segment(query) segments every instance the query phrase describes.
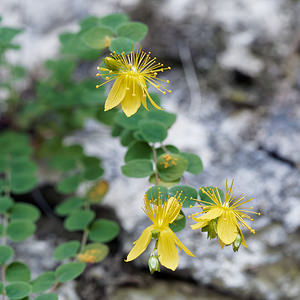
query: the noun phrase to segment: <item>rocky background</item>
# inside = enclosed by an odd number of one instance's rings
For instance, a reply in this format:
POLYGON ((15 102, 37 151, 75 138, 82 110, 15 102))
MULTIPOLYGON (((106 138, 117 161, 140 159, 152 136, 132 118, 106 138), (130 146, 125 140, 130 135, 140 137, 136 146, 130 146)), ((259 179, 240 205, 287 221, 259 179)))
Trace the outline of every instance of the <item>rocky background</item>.
MULTIPOLYGON (((167 141, 175 145, 183 151, 190 151, 200 155, 204 165, 204 172, 197 176, 187 176, 188 182, 197 188, 204 185, 216 185, 224 188, 225 179, 235 179, 237 193, 243 192, 252 198, 256 210, 263 213, 253 221, 256 235, 245 234, 249 249, 241 248, 238 253, 233 253, 230 247, 220 250, 217 242, 206 240, 205 234, 189 230, 179 233, 179 238, 198 258, 191 258, 182 253, 179 268, 176 272, 163 271, 155 276, 149 276, 146 268, 147 254, 130 264, 122 262, 133 242, 145 227, 146 218, 140 209, 144 192, 150 185, 143 179, 126 179, 120 172, 125 150, 116 139, 111 139, 109 130, 90 121, 83 132, 79 132, 66 142, 81 142, 88 153, 101 156, 105 161, 106 177, 110 182, 110 191, 97 214, 109 215, 118 219, 123 230, 119 238, 111 244, 111 255, 101 264, 90 267, 78 281, 60 288, 61 300, 94 299, 130 300, 141 299, 269 299, 300 299, 300 71, 299 64, 300 46, 300 0, 214 0, 210 1, 198 0, 71 0, 1 0, 0 9, 4 24, 26 28, 25 32, 18 38, 23 50, 10 54, 10 59, 21 62, 30 69, 33 77, 43 73, 42 61, 58 55, 58 34, 67 30, 76 30, 79 20, 89 15, 101 16, 114 12, 128 12, 133 20, 144 22, 149 25, 150 32, 143 46, 172 67, 167 76, 173 83, 173 93, 165 97, 164 107, 178 114, 177 122, 170 131, 167 141)), ((18 257, 28 262, 37 274, 56 265, 51 253, 57 242, 57 233, 61 241, 70 238, 62 230, 55 217, 42 220, 38 235, 18 247, 18 257)))

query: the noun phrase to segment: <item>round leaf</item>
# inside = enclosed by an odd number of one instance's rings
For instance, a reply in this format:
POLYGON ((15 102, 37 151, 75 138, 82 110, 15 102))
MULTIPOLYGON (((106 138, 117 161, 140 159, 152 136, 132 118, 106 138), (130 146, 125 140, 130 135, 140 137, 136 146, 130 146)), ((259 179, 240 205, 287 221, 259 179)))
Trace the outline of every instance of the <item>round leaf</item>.
POLYGON ((83 250, 77 257, 79 261, 86 263, 96 263, 101 261, 108 255, 109 249, 106 245, 98 243, 94 243, 86 246, 83 250))
POLYGON ((132 160, 137 159, 150 159, 152 153, 152 149, 149 145, 148 143, 139 141, 131 144, 127 151, 125 155, 125 161, 126 163, 132 160))
POLYGON ((68 194, 73 192, 76 190, 82 179, 82 178, 81 174, 76 174, 63 179, 62 181, 58 183, 57 188, 57 190, 61 193, 68 194))
POLYGON ((38 209, 34 206, 30 204, 24 203, 16 203, 12 208, 10 211, 10 216, 12 220, 28 220, 34 222, 38 220, 40 216, 40 213, 38 209))
POLYGON ((51 293, 47 294, 44 294, 39 296, 34 299, 36 300, 58 300, 58 298, 57 294, 51 293))
POLYGON ((29 282, 31 276, 29 268, 23 263, 19 262, 13 262, 7 266, 6 271, 6 281, 11 282, 18 282, 20 281, 29 282))
POLYGON ((86 263, 78 262, 72 262, 60 266, 56 269, 55 274, 58 282, 62 283, 65 282, 72 280, 79 276, 84 270, 86 265, 84 264, 86 263))
POLYGON ((51 272, 46 272, 37 277, 32 283, 32 293, 40 293, 45 291, 52 287, 55 283, 56 279, 55 277, 55 273, 50 271, 51 272))
POLYGON ((193 206, 198 203, 195 200, 198 196, 197 190, 192 187, 184 185, 177 185, 179 186, 175 186, 169 189, 170 195, 171 196, 178 196, 180 195, 179 201, 182 202, 183 202, 183 207, 188 207, 193 206))
POLYGON ((111 38, 114 34, 112 30, 110 28, 103 26, 97 26, 91 28, 84 33, 83 32, 82 38, 86 45, 94 49, 103 49, 109 46, 110 44, 111 38))
POLYGON ((6 197, 0 197, 0 213, 4 213, 12 206, 14 202, 12 198, 8 197, 4 196, 6 197))
POLYGON ((63 216, 67 215, 71 213, 76 209, 80 208, 83 204, 84 203, 84 199, 79 197, 70 197, 63 202, 57 206, 55 210, 58 215, 63 216))
POLYGON ((6 294, 8 297, 8 298, 13 300, 22 299, 29 295, 31 292, 31 287, 28 283, 22 282, 18 282, 7 285, 5 288, 6 294))
POLYGON ((168 154, 164 154, 159 157, 157 163, 157 167, 159 175, 160 178, 164 181, 174 181, 180 178, 183 174, 187 167, 188 163, 187 159, 182 156, 177 154, 170 153, 168 154))
MULTIPOLYGON (((180 182, 180 178, 174 181, 168 181, 170 182, 164 181, 160 178, 158 178, 158 184, 161 186, 166 187, 168 188, 178 184, 180 182)), ((149 179, 149 182, 153 184, 156 184, 156 178, 155 174, 152 174, 149 179)))
POLYGON ((129 52, 134 51, 135 47, 135 43, 133 40, 123 37, 119 37, 113 40, 112 41, 109 47, 110 51, 114 52, 115 50, 116 54, 120 54, 124 52, 126 54, 131 53, 129 52))
POLYGON ((162 203, 164 203, 164 201, 168 199, 168 195, 169 193, 167 188, 163 186, 157 185, 159 186, 154 186, 148 189, 146 193, 146 195, 149 201, 154 203, 158 203, 158 199, 162 198, 162 203))
POLYGON ((180 155, 184 156, 188 161, 187 171, 193 174, 198 174, 202 172, 203 170, 203 165, 201 160, 200 157, 192 153, 182 152, 181 151, 180 155))
POLYGON ((65 220, 64 225, 65 226, 67 230, 71 231, 84 230, 94 218, 95 214, 93 211, 87 210, 79 210, 75 211, 65 220))
POLYGON ((166 127, 169 128, 173 125, 176 120, 176 115, 172 113, 169 113, 165 111, 160 110, 156 110, 154 111, 149 111, 146 116, 150 119, 153 120, 160 122, 166 127))
POLYGON ((186 218, 182 210, 181 210, 179 214, 173 223, 169 225, 171 229, 173 232, 177 232, 184 229, 186 224, 186 218))
POLYGON ((15 174, 13 172, 11 179, 11 189, 13 193, 18 194, 22 194, 28 192, 33 189, 36 186, 37 182, 37 178, 35 174, 30 174, 32 173, 26 174, 27 173, 15 174))
POLYGON ((96 184, 91 187, 87 194, 88 200, 89 198, 90 203, 100 203, 103 198, 108 191, 109 187, 109 183, 108 182, 104 180, 99 180, 101 181, 96 182, 96 184))
POLYGON ((128 21, 129 19, 127 15, 126 14, 118 13, 114 13, 116 14, 111 14, 100 19, 99 22, 99 23, 107 26, 113 29, 115 29, 121 24, 128 21))
POLYGON ((91 226, 89 233, 89 237, 91 241, 98 242, 108 242, 112 240, 119 234, 120 230, 119 225, 115 222, 110 220, 102 219, 97 219, 91 226))
POLYGON ((137 42, 143 39, 146 35, 148 31, 148 27, 144 24, 139 22, 129 22, 121 25, 117 28, 117 32, 118 36, 120 36, 125 37, 137 42))
POLYGON ((166 128, 161 122, 149 120, 143 120, 139 122, 139 131, 142 136, 146 141, 154 143, 155 142, 162 142, 167 136, 167 130, 166 128))
POLYGON ((14 251, 10 246, 2 245, 0 247, 0 265, 2 265, 6 263, 14 254, 14 251))
POLYGON ((146 159, 136 159, 130 161, 123 166, 122 167, 122 172, 125 176, 129 177, 140 178, 146 177, 152 174, 153 170, 153 165, 151 161, 146 159))
POLYGON ((78 241, 70 241, 65 243, 64 243, 55 248, 54 253, 53 255, 56 260, 62 260, 73 257, 77 254, 78 250, 79 250, 80 244, 78 241))
POLYGON ((36 228, 35 224, 30 221, 26 220, 17 220, 9 223, 9 225, 7 227, 7 234, 12 241, 19 242, 24 240, 30 236, 35 232, 35 228, 36 228))

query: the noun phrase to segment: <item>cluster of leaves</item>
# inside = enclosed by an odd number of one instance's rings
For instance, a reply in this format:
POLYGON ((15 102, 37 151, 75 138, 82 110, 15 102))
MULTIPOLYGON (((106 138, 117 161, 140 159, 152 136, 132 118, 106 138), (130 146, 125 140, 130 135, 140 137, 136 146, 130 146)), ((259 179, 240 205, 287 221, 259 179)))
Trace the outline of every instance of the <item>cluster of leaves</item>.
MULTIPOLYGON (((202 161, 197 155, 181 151, 173 145, 163 145, 169 130, 176 120, 176 115, 165 111, 140 109, 134 116, 128 118, 116 109, 103 113, 106 96, 104 88, 94 89, 97 83, 95 79, 85 78, 80 70, 93 66, 93 61, 108 49, 117 53, 130 52, 147 34, 147 26, 138 22, 131 22, 125 14, 113 14, 103 18, 89 17, 80 22, 80 30, 76 33, 65 33, 60 35, 61 57, 55 60, 50 60, 44 63, 49 75, 45 78, 36 79, 29 97, 22 98, 15 92, 12 83, 23 74, 20 67, 9 64, 5 59, 5 50, 18 48, 11 41, 22 30, 0 27, 0 64, 6 67, 13 79, 6 74, 7 81, 0 84, 10 90, 5 116, 8 120, 7 128, 0 135, 0 212, 3 223, 0 227, 3 243, 0 247, 0 262, 4 275, 0 284, 0 292, 10 299, 29 299, 33 295, 39 300, 54 300, 59 298, 53 292, 58 284, 77 278, 84 271, 86 264, 100 262, 109 254, 109 247, 103 243, 111 242, 119 233, 120 229, 117 223, 108 219, 96 218, 93 206, 101 202, 108 189, 108 183, 101 178, 104 172, 100 158, 86 155, 80 145, 64 145, 64 138, 83 127, 87 119, 94 119, 111 127, 113 137, 119 137, 122 145, 128 148, 125 157, 125 163, 122 167, 122 171, 125 176, 139 178, 148 178, 150 183, 156 185, 147 191, 148 197, 154 200, 160 192, 164 200, 168 195, 179 194, 184 208, 193 205, 200 194, 193 187, 180 184, 185 172, 196 174, 202 173, 202 161), (82 241, 73 240, 57 246, 54 251, 54 258, 60 262, 56 270, 46 272, 32 280, 29 267, 18 261, 10 261, 14 254, 14 249, 5 242, 8 237, 10 242, 20 242, 34 234, 36 228, 35 223, 41 215, 36 206, 26 203, 14 203, 13 194, 22 194, 32 191, 37 185, 37 172, 40 163, 58 172, 59 179, 56 185, 57 191, 66 196, 65 200, 56 207, 55 211, 58 216, 64 219, 64 226, 66 230, 82 232, 82 241), (90 188, 81 196, 75 195, 81 183, 88 183, 90 188)), ((182 212, 171 226, 174 231, 182 230, 187 220, 182 212)), ((150 94, 156 103, 161 104, 157 94, 150 94)))

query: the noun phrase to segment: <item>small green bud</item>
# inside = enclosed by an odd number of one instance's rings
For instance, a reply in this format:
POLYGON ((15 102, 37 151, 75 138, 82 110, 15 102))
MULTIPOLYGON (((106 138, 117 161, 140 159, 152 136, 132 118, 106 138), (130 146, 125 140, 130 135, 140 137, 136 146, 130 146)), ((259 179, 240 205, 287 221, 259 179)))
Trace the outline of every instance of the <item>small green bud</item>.
POLYGON ((152 274, 157 271, 158 272, 160 272, 160 267, 158 257, 155 255, 151 255, 149 258, 148 263, 149 269, 151 274, 152 274))
POLYGON ((207 238, 213 239, 216 238, 217 234, 217 220, 215 219, 213 220, 211 220, 206 226, 202 228, 202 232, 207 232, 207 238))
POLYGON ((106 66, 109 70, 115 71, 115 72, 119 70, 119 65, 115 59, 111 57, 105 57, 103 60, 106 66))
POLYGON ((242 237, 241 237, 240 233, 238 233, 236 238, 234 242, 232 244, 233 251, 236 252, 238 251, 242 241, 242 237))

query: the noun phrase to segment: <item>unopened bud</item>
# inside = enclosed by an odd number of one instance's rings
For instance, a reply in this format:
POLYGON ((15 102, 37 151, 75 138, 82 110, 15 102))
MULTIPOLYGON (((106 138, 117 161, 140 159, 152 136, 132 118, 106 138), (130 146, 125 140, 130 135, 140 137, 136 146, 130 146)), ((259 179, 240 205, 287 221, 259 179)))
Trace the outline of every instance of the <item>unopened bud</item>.
POLYGON ((240 233, 238 233, 236 238, 234 242, 232 244, 233 251, 236 252, 238 251, 242 241, 242 237, 241 237, 240 233))
POLYGON ((108 69, 113 71, 117 71, 119 70, 119 66, 117 62, 114 58, 109 57, 105 57, 103 60, 105 64, 108 69))
POLYGON ((148 263, 149 269, 151 274, 152 274, 157 271, 158 272, 160 272, 160 267, 158 257, 154 255, 151 255, 149 258, 148 263))

